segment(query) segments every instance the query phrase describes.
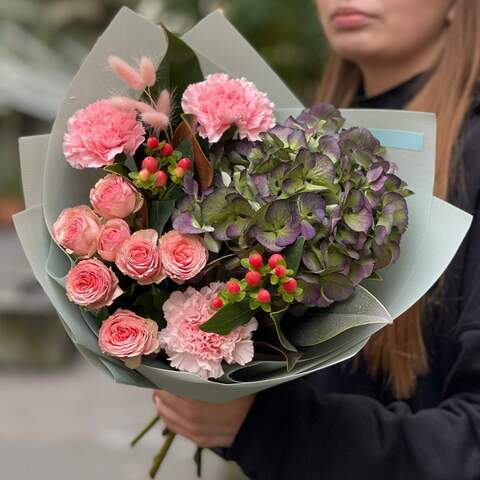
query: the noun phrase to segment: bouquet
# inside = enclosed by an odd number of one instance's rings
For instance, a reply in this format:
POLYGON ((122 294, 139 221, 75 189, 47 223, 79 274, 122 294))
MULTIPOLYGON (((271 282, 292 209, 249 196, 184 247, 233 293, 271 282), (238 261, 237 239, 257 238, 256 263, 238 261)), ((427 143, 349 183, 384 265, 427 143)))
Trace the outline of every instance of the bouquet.
MULTIPOLYGON (((226 401, 299 377, 351 357, 365 345, 369 337, 416 302, 442 273, 469 227, 470 216, 432 197, 434 124, 430 115, 401 112, 342 112, 328 104, 294 108, 295 99, 271 72, 264 78, 265 65, 256 57, 248 72, 236 76, 211 40, 218 34, 250 58, 253 54, 220 14, 212 14, 182 40, 163 27, 156 27, 123 8, 82 67, 58 116, 48 143, 41 203, 16 217, 16 227, 35 273, 51 299, 73 341, 87 359, 122 383, 168 389, 175 393, 209 401, 226 401), (447 213, 450 222, 435 258, 429 251, 440 225, 434 220, 447 213), (121 35, 125 28, 140 32, 133 45, 121 35)), ((166 442, 150 470, 153 478, 174 436, 168 432, 166 442)), ((22 164, 27 202, 30 191, 26 167, 22 164)), ((158 421, 156 417, 133 443, 158 421)), ((23 144, 22 161, 28 161, 23 144)), ((26 143, 33 149, 35 140, 26 143)))

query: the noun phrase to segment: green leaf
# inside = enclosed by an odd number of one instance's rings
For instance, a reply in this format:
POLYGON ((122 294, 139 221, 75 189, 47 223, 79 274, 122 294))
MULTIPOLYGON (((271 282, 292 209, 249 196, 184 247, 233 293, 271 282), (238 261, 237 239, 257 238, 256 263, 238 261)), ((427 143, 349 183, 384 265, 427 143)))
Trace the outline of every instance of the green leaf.
POLYGON ((150 202, 149 208, 149 227, 154 229, 161 235, 166 224, 169 220, 175 207, 175 200, 157 200, 150 202))
POLYGON ((294 244, 288 247, 285 251, 285 257, 287 265, 289 269, 293 270, 293 276, 297 273, 300 266, 301 261, 305 243, 305 237, 301 236, 297 238, 294 244))
POLYGON ((167 49, 165 54, 161 61, 157 71, 157 82, 151 89, 154 96, 158 95, 161 90, 166 89, 174 93, 174 98, 178 103, 182 97, 185 90, 190 84, 202 81, 204 79, 198 59, 195 53, 185 42, 162 25, 167 41, 167 49))
POLYGON ((357 286, 353 295, 347 301, 333 303, 330 307, 309 312, 303 319, 291 318, 284 327, 292 343, 299 347, 311 347, 331 339, 351 329, 367 326, 373 324, 386 324, 392 321, 388 312, 382 304, 369 292, 361 286, 357 286))
POLYGON ((181 152, 183 157, 187 157, 191 160, 193 160, 194 156, 192 142, 187 139, 183 139, 180 144, 175 147, 175 149, 181 152))
POLYGON ((281 310, 274 312, 269 313, 272 320, 279 340, 283 348, 289 351, 297 352, 297 350, 288 339, 283 332, 281 326, 281 321, 284 315, 288 309, 288 305, 281 310))
POLYGON ((133 304, 136 313, 145 318, 149 318, 157 322, 161 328, 165 327, 166 325, 163 312, 163 304, 168 298, 170 294, 166 291, 153 286, 149 290, 136 297, 136 298, 133 304))
POLYGON ((254 316, 254 312, 250 309, 248 300, 241 301, 243 302, 229 304, 223 307, 206 322, 200 325, 200 330, 211 333, 216 333, 222 335, 227 335, 235 328, 246 323, 254 316))
POLYGON ((131 172, 131 170, 123 164, 115 163, 114 164, 106 166, 103 168, 106 172, 118 175, 130 181, 131 181, 129 175, 131 172))

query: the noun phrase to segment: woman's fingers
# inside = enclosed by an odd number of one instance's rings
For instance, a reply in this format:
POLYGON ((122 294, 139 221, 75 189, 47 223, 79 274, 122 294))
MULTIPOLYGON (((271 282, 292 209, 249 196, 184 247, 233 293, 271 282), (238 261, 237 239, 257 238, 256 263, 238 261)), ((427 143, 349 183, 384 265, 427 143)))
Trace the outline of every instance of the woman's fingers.
POLYGON ((168 428, 177 433, 190 439, 200 446, 229 446, 233 441, 254 400, 254 396, 245 397, 234 401, 221 404, 216 404, 180 397, 165 391, 158 390, 153 393, 153 399, 159 413, 168 428))

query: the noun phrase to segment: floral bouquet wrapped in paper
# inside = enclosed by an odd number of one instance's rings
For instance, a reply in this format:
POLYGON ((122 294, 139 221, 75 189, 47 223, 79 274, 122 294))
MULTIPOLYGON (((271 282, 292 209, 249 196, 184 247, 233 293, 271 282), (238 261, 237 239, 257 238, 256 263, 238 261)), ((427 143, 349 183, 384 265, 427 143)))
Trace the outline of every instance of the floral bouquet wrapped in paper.
MULTIPOLYGON (((416 302, 442 273, 469 227, 469 216, 432 196, 434 161, 434 118, 430 115, 401 112, 343 111, 322 103, 305 109, 219 13, 212 14, 181 39, 124 8, 105 32, 75 78, 49 138, 26 139, 20 144, 27 210, 16 217, 17 230, 33 268, 79 350, 92 363, 125 384, 161 388, 197 399, 220 402, 255 392, 345 360, 358 352, 373 334, 416 302), (44 168, 30 163, 30 155, 42 149, 46 158, 44 168), (438 217, 443 216, 442 240, 437 239, 438 217), (218 38, 233 51, 218 51, 218 38), (44 177, 41 193, 32 178, 44 177)), ((163 451, 152 471, 153 476, 163 456, 163 451)))

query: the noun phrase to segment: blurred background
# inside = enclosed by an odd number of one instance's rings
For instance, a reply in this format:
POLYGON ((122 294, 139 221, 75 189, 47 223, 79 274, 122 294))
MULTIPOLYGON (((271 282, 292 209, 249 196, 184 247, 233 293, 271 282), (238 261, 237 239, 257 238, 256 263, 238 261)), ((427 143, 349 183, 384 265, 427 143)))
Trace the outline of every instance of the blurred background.
MULTIPOLYGON (((326 49, 313 0, 84 0, 0 0, 0 393, 0 455, 1 477, 10 480, 110 479, 121 480, 146 478, 151 459, 159 448, 161 441, 160 427, 144 439, 134 451, 127 450, 130 439, 153 415, 149 391, 114 384, 79 358, 31 273, 13 229, 10 216, 23 208, 17 143, 18 137, 48 132, 69 83, 97 38, 121 6, 128 6, 156 23, 161 22, 176 33, 182 34, 209 12, 219 8, 306 105, 314 100, 326 55, 326 49)), ((172 473, 183 480, 196 478, 191 461, 195 446, 178 438, 158 478, 171 478, 172 473)), ((219 460, 212 452, 206 452, 203 479, 243 479, 236 467, 219 460)))

